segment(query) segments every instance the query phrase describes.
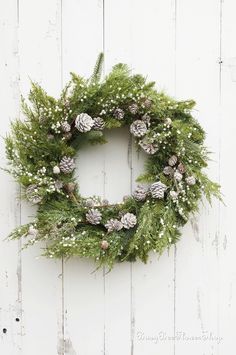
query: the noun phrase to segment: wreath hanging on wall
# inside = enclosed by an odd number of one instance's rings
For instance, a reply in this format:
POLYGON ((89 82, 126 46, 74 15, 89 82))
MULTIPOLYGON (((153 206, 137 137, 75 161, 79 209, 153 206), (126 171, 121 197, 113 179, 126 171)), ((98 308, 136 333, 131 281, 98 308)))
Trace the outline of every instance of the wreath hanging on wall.
POLYGON ((29 97, 30 105, 22 98, 22 110, 26 118, 24 121, 18 120, 12 123, 11 133, 6 139, 6 151, 10 166, 8 170, 24 188, 23 196, 33 204, 38 204, 38 211, 34 222, 21 226, 12 232, 10 239, 25 238, 24 246, 28 246, 40 241, 45 241, 44 255, 53 258, 77 256, 84 257, 91 257, 100 265, 106 264, 110 269, 116 261, 133 261, 140 258, 145 263, 151 250, 160 253, 176 242, 180 236, 180 228, 188 221, 190 214, 198 210, 198 202, 204 194, 210 202, 212 195, 220 198, 219 185, 209 180, 203 170, 207 165, 208 153, 204 145, 205 132, 191 114, 195 101, 177 101, 154 89, 154 82, 149 82, 141 75, 133 75, 125 64, 117 64, 104 80, 100 80, 103 57, 102 53, 98 58, 93 74, 88 80, 71 73, 71 80, 58 99, 51 97, 37 84, 33 82, 29 97), (88 198, 81 196, 75 177, 75 158, 81 146, 85 144, 106 144, 104 130, 118 128, 127 125, 137 147, 147 154, 146 169, 137 180, 137 185, 132 195, 123 197, 123 202, 115 205, 104 199, 95 196, 88 198))

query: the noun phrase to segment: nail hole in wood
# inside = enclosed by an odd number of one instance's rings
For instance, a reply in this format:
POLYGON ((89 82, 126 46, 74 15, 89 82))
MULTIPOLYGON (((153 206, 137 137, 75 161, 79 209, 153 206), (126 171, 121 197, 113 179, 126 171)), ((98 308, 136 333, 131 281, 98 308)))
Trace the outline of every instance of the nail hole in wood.
POLYGON ((2 329, 2 330, 5 335, 7 333, 7 329, 5 328, 2 329))
POLYGON ((18 322, 21 320, 17 317, 16 319, 15 317, 15 321, 18 322))

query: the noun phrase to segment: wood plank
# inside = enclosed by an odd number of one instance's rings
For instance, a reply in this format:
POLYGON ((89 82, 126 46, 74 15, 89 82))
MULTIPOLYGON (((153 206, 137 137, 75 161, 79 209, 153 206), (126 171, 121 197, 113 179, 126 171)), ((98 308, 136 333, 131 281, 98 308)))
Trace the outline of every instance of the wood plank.
MULTIPOLYGON (((0 256, 0 353, 12 355, 17 354, 21 354, 22 312, 21 295, 21 256, 19 253, 19 246, 18 242, 7 242, 5 239, 14 227, 20 223, 20 210, 19 191, 11 176, 4 171, 0 170, 0 183, 2 187, 0 210, 1 226, 0 237, 1 241, 0 256)), ((1 79, 0 86, 0 104, 1 108, 0 137, 5 137, 10 127, 10 119, 14 119, 19 113, 19 68, 18 35, 17 31, 18 27, 17 6, 17 2, 8 2, 6 3, 0 2, 0 45, 1 49, 0 64, 0 75, 1 79)), ((0 140, 1 168, 6 168, 7 164, 5 156, 5 144, 3 139, 0 140)))
MULTIPOLYGON (((110 315, 106 323, 111 339, 107 339, 107 353, 118 354, 121 346, 124 352, 137 355, 145 353, 151 354, 162 353, 172 353, 173 344, 165 342, 156 344, 142 338, 143 333, 146 337, 155 335, 159 332, 164 330, 173 335, 173 315, 174 285, 173 281, 174 269, 174 255, 172 250, 168 256, 166 252, 159 261, 155 255, 151 257, 149 263, 145 266, 139 262, 126 266, 126 274, 122 271, 122 288, 118 291, 117 279, 120 274, 120 265, 109 275, 110 279, 109 291, 112 296, 105 304, 109 303, 110 315), (116 303, 115 298, 122 297, 122 304, 114 310, 111 306, 116 303), (129 325, 124 326, 124 321, 119 318, 119 312, 123 312, 127 312, 125 319, 129 325), (113 292, 114 285, 116 286, 113 292)), ((174 93, 174 73, 175 68, 174 55, 175 36, 174 27, 174 5, 172 1, 148 1, 145 7, 143 1, 122 1, 118 2, 110 1, 105 3, 105 33, 106 71, 117 62, 124 62, 130 65, 135 72, 142 73, 152 80, 156 80, 159 89, 168 89, 170 95, 174 93)), ((135 178, 143 170, 144 155, 138 156, 133 146, 131 160, 131 188, 135 186, 135 178)))
MULTIPOLYGON (((189 224, 184 229, 184 235, 177 247, 176 278, 176 334, 180 336, 175 340, 175 354, 187 353, 196 354, 216 354, 218 346, 217 341, 210 338, 219 336, 218 326, 219 286, 219 230, 218 226, 219 220, 219 213, 218 202, 214 201, 213 208, 209 208, 207 204, 201 207, 199 215, 189 224), (199 337, 198 341, 190 339, 193 338, 199 337)), ((220 53, 220 2, 208 1, 191 2, 183 0, 179 0, 177 7, 176 58, 176 94, 180 99, 192 98, 198 102, 194 114, 207 132, 207 139, 206 143, 210 151, 214 152, 208 171, 211 178, 217 181, 219 176, 219 138, 220 134, 219 125, 220 71, 219 61, 220 53)))
POLYGON ((236 109, 235 105, 236 89, 236 45, 235 41, 236 25, 234 15, 236 9, 235 2, 231 0, 222 2, 222 35, 221 42, 222 57, 221 80, 221 113, 219 125, 220 127, 220 180, 226 206, 220 205, 220 218, 219 227, 220 231, 219 250, 219 284, 220 290, 219 301, 219 334, 222 339, 219 345, 219 354, 230 353, 234 347, 234 326, 236 315, 235 288, 236 290, 235 257, 235 233, 234 228, 235 212, 235 201, 236 195, 234 187, 234 175, 231 171, 232 163, 232 155, 236 148, 236 143, 234 138, 234 134, 236 126, 235 121, 236 109))
MULTIPOLYGON (((42 244, 38 245, 23 252, 22 269, 23 269, 22 280, 23 303, 24 315, 24 332, 22 353, 25 355, 33 354, 37 355, 42 354, 64 354, 63 314, 62 309, 63 305, 62 282, 62 264, 60 260, 54 261, 38 257, 41 253, 42 244)), ((30 86, 30 79, 38 82, 52 95, 59 95, 61 88, 61 5, 60 0, 34 2, 27 0, 20 1, 19 16, 20 65, 21 91, 24 96, 27 96, 30 86)), ((22 207, 22 223, 27 222, 33 218, 34 210, 28 204, 24 203, 22 207)))
MULTIPOLYGON (((103 353, 104 343, 104 291, 103 272, 102 270, 92 273, 95 269, 95 264, 90 260, 84 260, 77 258, 73 258, 65 263, 65 279, 64 284, 65 306, 65 334, 66 350, 68 354, 94 354, 103 353)), ((64 84, 69 78, 69 73, 73 71, 88 78, 91 74, 98 54, 103 50, 103 10, 102 1, 71 0, 70 2, 63 2, 62 13, 63 13, 62 22, 63 48, 62 54, 63 62, 63 76, 64 84)), ((103 146, 88 146, 82 148, 78 154, 77 167, 78 180, 81 192, 85 196, 99 195, 103 197, 104 191, 104 167, 103 146)))

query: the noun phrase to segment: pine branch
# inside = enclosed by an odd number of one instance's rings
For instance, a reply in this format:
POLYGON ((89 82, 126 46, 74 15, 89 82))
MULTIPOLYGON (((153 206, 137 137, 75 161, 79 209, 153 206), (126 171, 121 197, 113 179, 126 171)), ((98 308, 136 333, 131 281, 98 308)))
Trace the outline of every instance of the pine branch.
POLYGON ((104 61, 104 53, 101 52, 98 56, 93 72, 92 77, 91 75, 90 82, 91 84, 99 82, 100 79, 104 61))

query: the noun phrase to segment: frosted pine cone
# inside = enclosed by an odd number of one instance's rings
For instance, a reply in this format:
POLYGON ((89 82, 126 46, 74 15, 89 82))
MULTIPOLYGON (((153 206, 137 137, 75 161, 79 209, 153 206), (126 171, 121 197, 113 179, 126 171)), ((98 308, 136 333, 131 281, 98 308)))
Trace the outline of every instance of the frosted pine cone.
POLYGON ((110 219, 106 222, 105 226, 108 231, 108 232, 117 231, 121 230, 123 228, 123 224, 117 219, 110 219))
POLYGON ((136 137, 141 137, 145 135, 147 131, 147 127, 145 123, 141 120, 137 120, 133 122, 130 127, 130 132, 136 137))
POLYGON ((95 202, 93 198, 88 198, 85 202, 85 206, 88 207, 94 207, 95 206, 95 202))
POLYGON ((186 169, 183 163, 179 163, 177 168, 180 173, 183 174, 185 173, 186 169))
POLYGON ((176 191, 172 190, 171 192, 170 190, 170 196, 173 201, 176 201, 178 197, 178 193, 176 191))
POLYGON ((66 121, 65 121, 61 124, 61 128, 64 133, 66 133, 70 132, 71 128, 70 124, 66 121))
POLYGON ((150 108, 152 104, 152 100, 148 98, 146 98, 143 103, 145 104, 143 105, 147 108, 150 108))
POLYGON ((114 112, 114 115, 117 119, 122 120, 123 119, 125 114, 123 110, 119 108, 116 108, 114 112))
POLYGON ((75 127, 79 130, 77 131, 83 132, 87 132, 91 130, 94 124, 94 121, 91 116, 90 116, 86 113, 80 113, 76 118, 75 123, 75 127))
POLYGON ((101 218, 102 220, 102 215, 100 211, 97 209, 90 209, 86 214, 86 220, 91 224, 96 225, 100 224, 101 218))
POLYGON ((31 224, 28 230, 28 236, 30 236, 34 238, 36 238, 38 234, 38 230, 32 225, 31 224))
POLYGON ((178 160, 177 156, 174 155, 170 157, 168 161, 168 164, 171 166, 175 166, 176 165, 178 160))
POLYGON ((144 201, 146 198, 148 191, 147 187, 142 185, 138 185, 133 193, 133 197, 138 201, 144 201))
POLYGON ((105 124, 104 120, 100 117, 96 117, 94 118, 94 122, 93 129, 96 130, 103 130, 105 128, 105 124))
POLYGON ((130 113, 135 114, 138 112, 138 105, 135 103, 134 103, 130 105, 129 108, 130 113))
POLYGON ((174 174, 174 169, 170 166, 166 166, 165 168, 164 166, 163 173, 168 176, 173 176, 174 174))
POLYGON ((174 176, 174 177, 176 181, 181 181, 183 177, 183 176, 179 171, 175 171, 174 176))
POLYGON ((171 118, 167 117, 165 120, 165 124, 169 127, 171 126, 172 122, 171 118))
POLYGON ((54 186, 56 190, 58 190, 62 189, 63 185, 62 181, 58 180, 57 179, 54 183, 54 186))
POLYGON ((137 219, 135 215, 131 213, 127 213, 123 215, 121 219, 121 223, 122 223, 125 229, 129 229, 134 227, 137 223, 137 219))
POLYGON ((65 157, 67 156, 63 157, 61 161, 60 160, 60 164, 59 166, 60 170, 65 174, 68 174, 72 172, 75 168, 75 166, 74 159, 70 157, 65 157))
POLYGON ((145 139, 142 139, 139 143, 139 144, 146 153, 151 155, 155 154, 158 150, 159 148, 157 144, 158 143, 152 143, 148 141, 150 140, 148 140, 144 138, 145 139))
POLYGON ((34 204, 37 204, 41 202, 43 198, 41 197, 38 188, 39 187, 35 184, 31 184, 33 185, 29 185, 26 189, 26 196, 28 200, 29 201, 34 204))
POLYGON ((164 194, 167 189, 167 186, 161 182, 159 181, 160 182, 156 182, 151 185, 150 190, 151 193, 153 198, 157 198, 160 199, 164 198, 164 194))
POLYGON ((187 184, 191 186, 194 185, 195 185, 196 181, 196 178, 194 176, 190 176, 185 179, 187 184))
POLYGON ((150 127, 151 118, 148 114, 144 114, 141 119, 142 119, 142 121, 146 123, 147 127, 150 127))

